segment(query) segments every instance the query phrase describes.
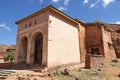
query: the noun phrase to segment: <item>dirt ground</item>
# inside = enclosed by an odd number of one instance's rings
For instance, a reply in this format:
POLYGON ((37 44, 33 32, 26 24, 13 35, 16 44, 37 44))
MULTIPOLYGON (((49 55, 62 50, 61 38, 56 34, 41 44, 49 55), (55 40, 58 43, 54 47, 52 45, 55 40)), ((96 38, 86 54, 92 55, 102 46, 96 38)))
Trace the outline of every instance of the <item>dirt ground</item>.
POLYGON ((4 60, 2 59, 0 59, 0 63, 4 63, 4 60))
POLYGON ((95 69, 84 69, 84 64, 77 65, 66 67, 69 71, 70 74, 67 76, 63 74, 65 68, 62 68, 58 70, 54 70, 49 72, 35 72, 32 70, 12 70, 4 69, 0 69, 0 78, 1 76, 2 75, 5 76, 7 72, 7 74, 8 74, 6 78, 7 79, 1 78, 0 80, 75 80, 75 79, 77 80, 76 77, 82 78, 80 80, 120 80, 120 61, 116 63, 113 63, 115 62, 104 64, 104 67, 103 65, 102 69, 101 73, 103 78, 99 79, 98 79, 98 75, 97 77, 94 72, 97 70, 95 69), (57 71, 57 75, 52 74, 55 73, 56 73, 57 71), (4 73, 5 73, 4 75, 2 74, 4 73), (71 74, 72 72, 72 76, 71 74))
MULTIPOLYGON (((13 74, 9 74, 8 77, 5 80, 58 80, 56 76, 53 76, 53 74, 56 70, 53 70, 48 72, 34 72, 34 69, 33 70, 31 69, 31 70, 6 70, 5 68, 3 71, 5 72, 5 71, 11 71, 14 72, 13 74), (18 78, 21 78, 21 79, 18 79, 18 78), (51 74, 52 73, 52 74, 51 74), (50 75, 50 76, 49 75, 50 75)), ((75 68, 75 69, 82 68, 85 66, 84 63, 78 65, 80 65, 68 66, 67 69, 70 69, 70 70, 72 69, 75 68)), ((59 69, 61 71, 64 70, 64 67, 63 68, 59 69)), ((58 69, 57 69, 58 70, 58 69)))
POLYGON ((120 80, 120 62, 116 63, 112 63, 108 64, 107 65, 103 70, 105 71, 103 72, 108 80, 120 80))

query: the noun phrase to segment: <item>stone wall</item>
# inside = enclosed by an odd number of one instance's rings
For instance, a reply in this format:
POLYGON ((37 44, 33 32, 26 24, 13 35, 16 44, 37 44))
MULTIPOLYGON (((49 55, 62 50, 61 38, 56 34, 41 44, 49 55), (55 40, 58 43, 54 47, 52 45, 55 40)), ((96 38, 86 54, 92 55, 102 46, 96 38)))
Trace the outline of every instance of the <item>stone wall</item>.
POLYGON ((93 24, 89 24, 91 25, 87 25, 85 29, 86 29, 86 47, 87 53, 85 59, 85 67, 87 68, 91 68, 100 66, 102 62, 103 64, 104 61, 104 57, 103 56, 105 55, 103 45, 103 39, 102 32, 103 34, 102 29, 102 27, 101 26, 97 26, 93 24))
POLYGON ((99 61, 99 56, 104 56, 104 58, 103 62, 109 62, 114 59, 116 59, 115 49, 114 48, 112 40, 111 33, 107 30, 103 27, 105 26, 100 25, 96 25, 92 24, 91 25, 87 25, 86 28, 86 47, 88 56, 87 54, 86 57, 86 67, 91 67, 96 65, 97 63, 94 61, 98 61, 99 64, 101 60, 101 57, 99 61))
POLYGON ((86 55, 85 68, 89 68, 87 69, 92 68, 100 67, 104 62, 104 56, 102 55, 94 55, 88 54, 86 55))
POLYGON ((110 24, 111 27, 113 31, 111 33, 114 46, 117 58, 120 58, 120 24, 110 24))
POLYGON ((102 34, 103 46, 104 50, 105 62, 109 62, 114 59, 116 59, 115 49, 114 48, 112 40, 111 33, 107 30, 104 28, 102 28, 102 34))

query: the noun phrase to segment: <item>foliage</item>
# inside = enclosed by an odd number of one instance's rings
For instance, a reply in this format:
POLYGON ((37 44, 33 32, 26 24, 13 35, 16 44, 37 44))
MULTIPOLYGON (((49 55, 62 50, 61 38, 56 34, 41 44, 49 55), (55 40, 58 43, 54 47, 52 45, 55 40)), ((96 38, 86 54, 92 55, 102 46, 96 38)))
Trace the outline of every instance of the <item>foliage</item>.
POLYGON ((5 55, 4 58, 3 58, 5 62, 9 61, 7 57, 7 55, 5 55))
POLYGON ((105 23, 104 24, 101 20, 97 19, 99 20, 96 20, 92 23, 86 23, 85 26, 93 26, 100 27, 98 28, 105 27, 103 28, 109 31, 114 31, 110 26, 109 24, 105 23))
POLYGON ((103 22, 99 20, 95 20, 93 24, 98 25, 103 25, 103 22))
POLYGON ((109 24, 103 23, 103 22, 99 20, 95 20, 93 24, 96 26, 100 27, 103 26, 106 30, 113 31, 109 24))
POLYGON ((4 60, 5 62, 10 61, 11 63, 14 59, 14 52, 12 52, 8 53, 8 54, 4 56, 4 60))

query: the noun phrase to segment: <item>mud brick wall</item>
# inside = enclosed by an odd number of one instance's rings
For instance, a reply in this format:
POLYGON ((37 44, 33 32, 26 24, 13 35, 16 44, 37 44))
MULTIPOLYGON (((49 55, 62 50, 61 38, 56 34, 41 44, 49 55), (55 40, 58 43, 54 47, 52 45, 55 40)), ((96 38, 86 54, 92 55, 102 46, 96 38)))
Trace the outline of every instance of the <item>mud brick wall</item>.
POLYGON ((91 54, 91 49, 94 48, 98 48, 99 50, 99 54, 97 55, 104 55, 103 45, 102 36, 102 32, 101 27, 100 27, 93 25, 88 25, 86 28, 86 32, 85 30, 86 34, 85 32, 86 36, 86 44, 87 54, 91 54))

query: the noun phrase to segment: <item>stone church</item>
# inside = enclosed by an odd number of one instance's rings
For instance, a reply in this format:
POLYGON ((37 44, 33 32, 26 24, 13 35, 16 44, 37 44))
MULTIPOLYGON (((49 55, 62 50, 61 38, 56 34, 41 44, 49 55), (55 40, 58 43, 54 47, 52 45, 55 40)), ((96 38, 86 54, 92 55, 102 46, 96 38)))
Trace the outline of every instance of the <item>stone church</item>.
MULTIPOLYGON (((16 47, 16 51, 15 64, 26 64, 31 65, 38 64, 43 67, 52 68, 54 67, 68 64, 79 63, 82 61, 85 61, 86 57, 87 54, 98 55, 102 55, 102 56, 104 59, 104 61, 109 61, 112 59, 116 58, 115 52, 113 46, 112 47, 113 44, 111 38, 110 32, 107 30, 105 30, 103 26, 101 27, 100 28, 93 25, 85 25, 82 21, 78 19, 74 19, 62 12, 52 6, 49 6, 45 8, 32 14, 24 18, 17 21, 16 23, 18 26, 17 38, 16 47)), ((86 64, 90 62, 90 59, 88 59, 86 63, 86 64)), ((96 60, 99 59, 98 57, 96 60)), ((89 58, 91 57, 90 55, 89 58)))

